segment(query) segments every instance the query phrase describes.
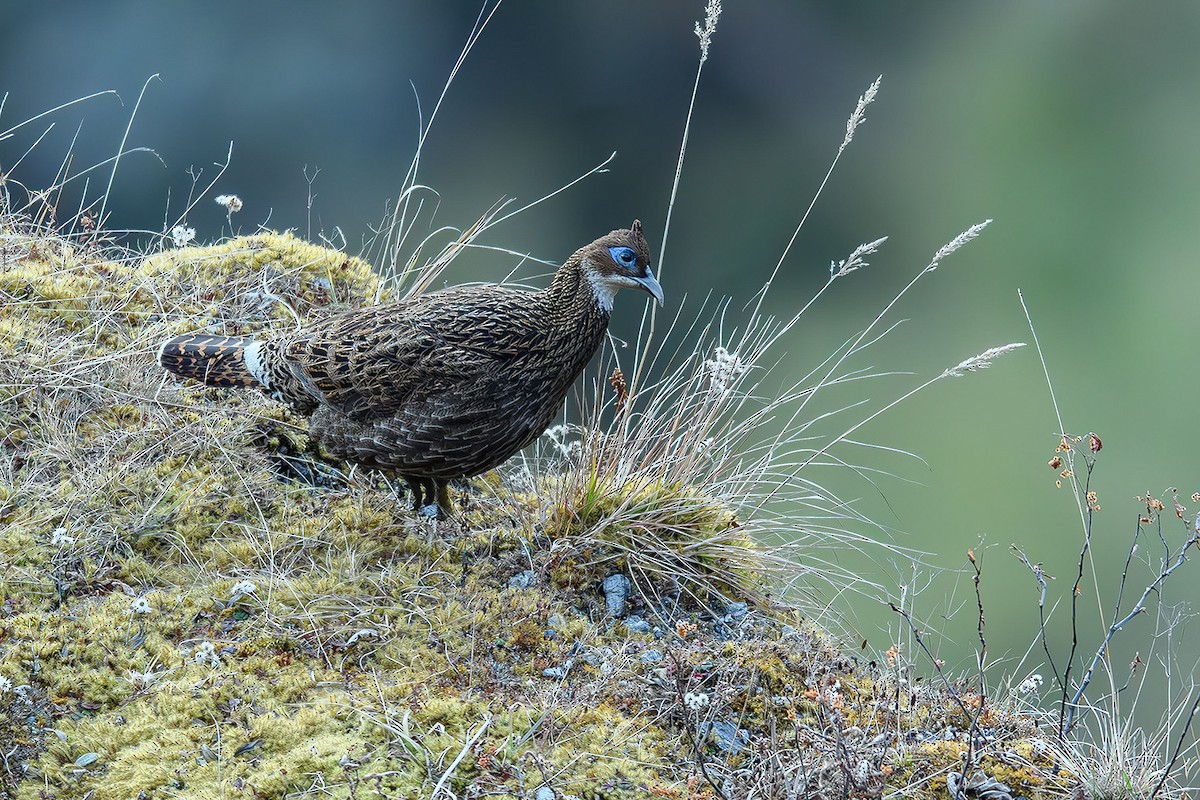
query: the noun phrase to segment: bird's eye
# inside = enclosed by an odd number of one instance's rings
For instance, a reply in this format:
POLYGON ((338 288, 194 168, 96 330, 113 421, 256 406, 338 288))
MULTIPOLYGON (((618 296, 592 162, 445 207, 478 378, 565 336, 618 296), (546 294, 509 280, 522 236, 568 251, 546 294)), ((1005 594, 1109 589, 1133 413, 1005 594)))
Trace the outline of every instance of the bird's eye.
POLYGON ((624 246, 609 247, 610 254, 616 263, 627 268, 633 267, 636 263, 636 253, 632 248, 624 246))

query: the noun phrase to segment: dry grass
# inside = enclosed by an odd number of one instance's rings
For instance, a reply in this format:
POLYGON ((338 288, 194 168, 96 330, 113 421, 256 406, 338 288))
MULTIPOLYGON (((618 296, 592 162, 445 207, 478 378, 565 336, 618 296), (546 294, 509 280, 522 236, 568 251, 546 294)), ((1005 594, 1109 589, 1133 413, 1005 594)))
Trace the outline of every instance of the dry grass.
POLYGON ((152 363, 158 340, 187 326, 238 333, 283 325, 419 287, 472 237, 455 238, 427 263, 409 259, 382 284, 362 262, 278 233, 141 254, 9 214, 0 221, 1 362, 0 557, 3 562, 0 674, 5 787, 17 798, 164 796, 356 796, 500 791, 530 797, 543 785, 563 795, 728 797, 886 784, 888 713, 861 703, 878 692, 872 671, 855 664, 795 612, 732 608, 731 599, 758 601, 777 584, 760 570, 774 558, 749 537, 765 530, 746 501, 760 475, 782 485, 765 448, 742 459, 736 453, 771 403, 749 392, 757 367, 737 360, 758 353, 741 338, 724 355, 712 348, 716 325, 686 359, 691 373, 632 392, 623 411, 597 406, 595 437, 562 473, 535 463, 540 491, 526 496, 490 479, 477 483, 459 523, 438 530, 412 517, 376 477, 324 462, 306 437, 304 420, 259 396, 176 385, 152 363), (614 569, 628 573, 653 620, 643 633, 609 618, 593 582, 614 569), (509 581, 533 566, 535 577, 528 589, 509 588, 509 581), (724 453, 695 449, 719 432, 724 453), (661 588, 673 580, 682 588, 668 606, 661 588), (580 496, 585 475, 609 481, 580 496))

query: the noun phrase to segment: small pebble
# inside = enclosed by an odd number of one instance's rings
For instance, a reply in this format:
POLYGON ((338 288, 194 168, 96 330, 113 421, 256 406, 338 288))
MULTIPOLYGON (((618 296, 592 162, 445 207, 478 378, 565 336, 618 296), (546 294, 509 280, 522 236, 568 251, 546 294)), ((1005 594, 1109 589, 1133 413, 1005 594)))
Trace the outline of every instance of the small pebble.
POLYGON ((718 749, 731 754, 737 754, 749 741, 749 732, 743 729, 739 729, 732 723, 720 721, 714 721, 703 726, 705 734, 710 732, 714 735, 718 749))
POLYGON ((630 590, 630 580, 622 574, 617 573, 606 577, 603 581, 602 586, 606 601, 606 609, 609 615, 615 618, 621 618, 624 614, 626 601, 630 590))
POLYGON ((507 583, 508 588, 521 589, 528 589, 533 586, 536 580, 536 573, 532 570, 523 570, 510 578, 507 583))

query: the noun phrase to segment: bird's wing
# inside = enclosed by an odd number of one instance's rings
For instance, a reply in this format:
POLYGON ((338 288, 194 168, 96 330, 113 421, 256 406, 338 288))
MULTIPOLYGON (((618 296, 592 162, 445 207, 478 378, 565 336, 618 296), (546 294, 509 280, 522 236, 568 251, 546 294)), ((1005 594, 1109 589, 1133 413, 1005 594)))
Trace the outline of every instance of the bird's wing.
POLYGON ((525 292, 501 291, 492 287, 486 291, 476 288, 451 290, 344 314, 292 336, 282 352, 291 373, 316 399, 355 418, 366 419, 394 414, 414 398, 456 394, 503 372, 539 339, 536 315, 522 313, 530 297, 525 292))

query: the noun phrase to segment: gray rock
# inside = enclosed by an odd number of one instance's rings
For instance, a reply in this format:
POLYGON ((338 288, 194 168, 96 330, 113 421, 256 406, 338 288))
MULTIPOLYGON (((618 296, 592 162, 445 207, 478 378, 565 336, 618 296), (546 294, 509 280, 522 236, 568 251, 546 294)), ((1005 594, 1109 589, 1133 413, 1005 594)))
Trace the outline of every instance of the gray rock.
POLYGON ((532 570, 523 570, 510 578, 507 583, 508 588, 521 589, 528 589, 533 586, 536 581, 536 573, 532 570))
POLYGON ((986 800, 1014 800, 1011 788, 999 781, 987 775, 980 770, 976 770, 972 776, 964 782, 958 772, 952 771, 947 775, 947 787, 952 798, 964 800, 969 797, 977 797, 986 800))
POLYGON ((733 723, 718 721, 704 723, 701 727, 703 735, 713 735, 719 749, 730 754, 737 754, 749 741, 749 732, 738 728, 733 723))
POLYGON ((609 615, 615 618, 620 618, 624 615, 626 602, 630 589, 630 580, 622 574, 617 573, 606 577, 603 581, 602 586, 606 601, 606 609, 609 615))

